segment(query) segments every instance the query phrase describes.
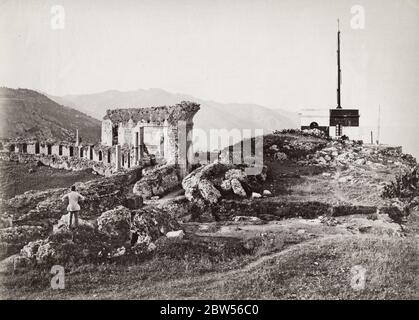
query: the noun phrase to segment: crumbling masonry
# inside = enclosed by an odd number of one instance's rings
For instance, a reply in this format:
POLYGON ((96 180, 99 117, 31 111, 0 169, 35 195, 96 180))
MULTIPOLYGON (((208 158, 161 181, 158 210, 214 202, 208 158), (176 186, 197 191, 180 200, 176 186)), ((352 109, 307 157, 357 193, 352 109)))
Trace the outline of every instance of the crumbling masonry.
POLYGON ((184 101, 176 105, 145 108, 120 109, 108 110, 102 122, 102 128, 101 143, 95 145, 82 143, 77 134, 76 142, 39 141, 24 139, 5 140, 0 143, 1 156, 10 160, 25 161, 31 157, 40 160, 45 164, 65 169, 78 170, 91 168, 100 174, 108 175, 118 171, 123 168, 128 169, 136 166, 157 163, 178 164, 180 176, 186 175, 190 170, 192 162, 192 142, 193 118, 200 108, 199 104, 184 101))

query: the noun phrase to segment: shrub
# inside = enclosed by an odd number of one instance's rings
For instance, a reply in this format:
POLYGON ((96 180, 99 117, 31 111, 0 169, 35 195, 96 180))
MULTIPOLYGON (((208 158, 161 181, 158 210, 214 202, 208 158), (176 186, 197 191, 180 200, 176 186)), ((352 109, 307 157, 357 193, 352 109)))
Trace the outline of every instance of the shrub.
POLYGON ((381 195, 383 199, 384 198, 406 198, 413 197, 417 190, 419 178, 418 180, 418 175, 417 166, 411 170, 403 174, 396 176, 395 180, 386 185, 381 195))

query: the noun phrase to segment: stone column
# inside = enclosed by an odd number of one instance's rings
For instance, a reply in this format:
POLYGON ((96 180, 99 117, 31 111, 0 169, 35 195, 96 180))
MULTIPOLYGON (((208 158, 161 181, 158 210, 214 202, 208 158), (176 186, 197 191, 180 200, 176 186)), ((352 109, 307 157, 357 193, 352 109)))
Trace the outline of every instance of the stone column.
POLYGON ((135 165, 138 165, 139 163, 139 132, 135 132, 134 147, 134 157, 135 157, 134 161, 135 165))
POLYGON ((169 126, 167 129, 167 138, 165 138, 165 158, 168 164, 176 164, 178 160, 178 127, 174 126, 169 126))
POLYGON ((167 161, 168 151, 169 150, 168 147, 169 140, 168 133, 168 126, 167 121, 165 121, 163 129, 163 156, 167 161))
POLYGON ((189 151, 191 144, 189 136, 190 129, 191 125, 186 123, 185 121, 178 121, 178 137, 176 153, 177 153, 177 162, 179 167, 181 178, 187 175, 189 171, 189 151))
POLYGON ((164 150, 165 148, 164 139, 164 135, 163 130, 161 133, 160 131, 159 141, 160 139, 159 149, 160 157, 164 158, 165 156, 164 150))
POLYGON ((121 167, 121 147, 120 145, 116 145, 115 148, 115 169, 118 171, 121 167))
POLYGON ((79 138, 79 132, 77 128, 76 131, 76 145, 78 148, 79 145, 79 141, 80 143, 79 138))
POLYGON ((139 137, 140 153, 140 159, 141 161, 144 157, 144 127, 140 127, 139 130, 139 137))

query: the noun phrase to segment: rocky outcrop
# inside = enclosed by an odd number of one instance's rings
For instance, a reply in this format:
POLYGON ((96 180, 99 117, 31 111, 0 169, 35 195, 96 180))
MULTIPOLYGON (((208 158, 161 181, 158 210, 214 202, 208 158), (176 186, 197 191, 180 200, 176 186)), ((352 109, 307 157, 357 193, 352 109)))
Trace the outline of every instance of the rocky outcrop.
POLYGON ((253 188, 257 187, 258 184, 266 179, 266 168, 265 166, 260 174, 253 176, 247 176, 242 168, 237 167, 233 165, 219 162, 215 162, 210 164, 200 167, 185 177, 182 182, 182 186, 185 191, 186 198, 191 201, 197 201, 202 200, 209 203, 215 204, 224 196, 237 196, 243 198, 251 195, 253 188))
MULTIPOLYGON (((2 201, 3 214, 11 217, 14 225, 36 225, 41 226, 46 230, 50 230, 66 212, 66 204, 60 198, 70 190, 63 188, 57 188, 44 191, 30 191, 6 201, 2 201)), ((81 205, 81 210, 79 218, 86 219, 93 219, 99 216, 103 212, 124 204, 129 193, 129 186, 141 177, 141 168, 137 168, 125 173, 117 174, 107 178, 101 178, 83 183, 76 184, 77 191, 81 193, 87 199, 81 205)))
POLYGON ((48 266, 58 264, 69 266, 77 264, 88 263, 92 263, 104 261, 110 256, 114 249, 115 245, 107 235, 89 227, 81 226, 74 232, 62 232, 50 235, 48 238, 30 242, 22 248, 18 256, 26 260, 32 265, 48 266))
POLYGON ((191 201, 195 199, 203 199, 211 203, 216 203, 221 196, 220 191, 214 186, 219 185, 221 189, 224 174, 233 167, 230 165, 218 162, 213 163, 209 164, 198 168, 185 177, 182 182, 182 186, 185 191, 185 195, 187 199, 191 201))
POLYGON ((326 147, 319 150, 312 154, 308 155, 305 160, 300 161, 301 164, 309 164, 329 166, 365 166, 374 169, 380 169, 389 166, 396 166, 402 169, 416 164, 415 159, 411 156, 402 153, 402 149, 398 147, 372 146, 373 145, 364 146, 363 144, 356 141, 346 140, 333 140, 328 143, 326 147))
POLYGON ((181 182, 178 175, 177 165, 165 165, 160 167, 146 171, 143 176, 140 180, 136 182, 133 188, 133 193, 142 196, 144 199, 148 199, 154 196, 160 196, 180 186, 181 182))
POLYGON ((105 212, 97 219, 98 230, 106 234, 111 238, 116 240, 122 245, 130 240, 131 218, 131 211, 121 205, 116 208, 105 212))
POLYGON ((134 211, 131 226, 132 241, 131 242, 133 249, 136 254, 142 253, 151 250, 155 247, 154 242, 155 241, 162 236, 164 236, 168 231, 179 230, 180 226, 176 219, 168 212, 160 209, 157 209, 151 206, 148 206, 134 211))
POLYGON ((155 249, 155 241, 173 230, 180 231, 180 226, 175 218, 167 211, 149 206, 136 210, 130 210, 122 206, 118 207, 100 214, 95 224, 89 223, 81 223, 77 229, 72 232, 65 228, 60 228, 54 233, 45 238, 32 241, 26 238, 21 241, 25 244, 17 255, 1 264, 15 263, 16 258, 25 265, 45 265, 60 264, 67 265, 100 262, 130 254, 136 256, 146 254, 155 249))
POLYGON ((0 258, 6 257, 16 253, 27 243, 41 238, 45 235, 41 227, 37 226, 18 226, 16 227, 11 227, 0 229, 0 258))
MULTIPOLYGON (((251 143, 254 147, 256 154, 260 151, 263 151, 263 158, 275 161, 296 160, 302 159, 311 154, 312 154, 328 145, 329 139, 321 135, 319 136, 315 134, 303 132, 300 130, 285 130, 281 131, 278 131, 272 134, 265 135, 262 137, 251 138, 251 143)), ((232 158, 234 163, 241 163, 241 145, 239 143, 229 148, 226 148, 221 152, 220 159, 225 162, 229 162, 232 158)), ((255 157, 247 159, 246 155, 243 160, 247 163, 252 163, 247 161, 255 157)), ((250 141, 244 141, 244 145, 250 146, 250 141)))

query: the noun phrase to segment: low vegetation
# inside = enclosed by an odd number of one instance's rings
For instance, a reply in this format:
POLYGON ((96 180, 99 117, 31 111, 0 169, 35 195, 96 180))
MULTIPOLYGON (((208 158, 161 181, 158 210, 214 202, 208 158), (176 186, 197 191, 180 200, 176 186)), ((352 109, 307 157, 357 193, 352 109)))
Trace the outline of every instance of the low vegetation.
MULTIPOLYGON (((58 260, 65 268, 65 290, 51 290, 50 263, 1 274, 0 293, 4 298, 67 299, 71 298, 94 299, 319 299, 417 299, 419 294, 417 285, 419 209, 416 164, 412 159, 401 154, 400 150, 370 147, 349 141, 332 141, 309 133, 303 134, 296 130, 266 135, 263 145, 267 175, 251 192, 239 197, 220 197, 216 204, 202 206, 205 210, 198 211, 196 199, 161 199, 148 202, 139 212, 147 207, 157 236, 150 239, 153 248, 139 256, 129 249, 128 227, 117 247, 126 246, 125 254, 117 255, 103 256, 99 259, 84 258, 82 250, 90 249, 92 236, 88 228, 85 235, 73 241, 70 233, 66 233, 65 260, 58 260), (165 210, 176 217, 176 226, 169 230, 183 229, 184 236, 173 238, 163 236, 167 232, 159 229, 163 224, 157 217, 165 210), (408 173, 396 176, 395 171, 402 168, 408 173), (395 219, 400 214, 404 219, 395 219)), ((211 183, 221 177, 220 184, 227 179, 224 174, 204 177, 211 183)), ((150 234, 150 224, 142 224, 143 238, 150 234)), ((60 236, 52 236, 49 240, 61 243, 60 236)), ((192 181, 202 185, 202 176, 192 181)), ((100 239, 95 244, 107 242, 100 239)), ((136 216, 144 218, 144 213, 136 216)))
POLYGON ((69 187, 76 182, 85 182, 98 177, 93 174, 91 170, 86 170, 75 172, 43 166, 39 166, 35 163, 29 163, 25 164, 21 163, 0 161, 0 196, 4 199, 8 199, 30 190, 43 190, 51 188, 69 187))

